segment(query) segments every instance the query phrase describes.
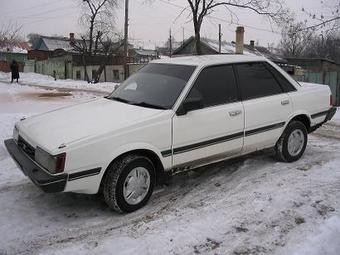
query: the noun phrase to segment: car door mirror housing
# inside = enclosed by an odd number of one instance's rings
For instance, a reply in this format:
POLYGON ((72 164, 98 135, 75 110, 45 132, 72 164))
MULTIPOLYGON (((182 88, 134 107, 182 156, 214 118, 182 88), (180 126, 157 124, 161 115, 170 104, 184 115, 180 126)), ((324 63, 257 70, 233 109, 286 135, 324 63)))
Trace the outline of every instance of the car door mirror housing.
POLYGON ((198 97, 194 97, 196 98, 186 98, 184 102, 181 104, 176 113, 179 116, 185 115, 187 112, 203 108, 203 102, 202 98, 198 97))

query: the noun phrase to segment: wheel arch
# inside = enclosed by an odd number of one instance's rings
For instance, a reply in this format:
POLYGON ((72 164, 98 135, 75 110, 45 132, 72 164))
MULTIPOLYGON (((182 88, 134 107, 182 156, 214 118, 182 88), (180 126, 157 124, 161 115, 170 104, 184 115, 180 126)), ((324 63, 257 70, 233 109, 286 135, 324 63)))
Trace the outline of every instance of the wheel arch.
POLYGON ((123 150, 116 154, 111 161, 110 161, 105 169, 104 173, 102 175, 100 182, 99 192, 103 191, 102 190, 102 185, 106 175, 108 171, 113 164, 113 163, 129 154, 136 154, 144 156, 151 160, 155 168, 156 180, 156 184, 161 183, 164 179, 166 177, 166 173, 164 165, 161 159, 161 154, 159 155, 153 150, 149 148, 141 147, 139 148, 129 149, 123 150))
POLYGON ((304 124, 308 132, 310 132, 311 128, 311 120, 308 114, 306 113, 301 113, 297 114, 291 117, 289 121, 287 122, 287 126, 290 122, 295 121, 299 121, 304 124))

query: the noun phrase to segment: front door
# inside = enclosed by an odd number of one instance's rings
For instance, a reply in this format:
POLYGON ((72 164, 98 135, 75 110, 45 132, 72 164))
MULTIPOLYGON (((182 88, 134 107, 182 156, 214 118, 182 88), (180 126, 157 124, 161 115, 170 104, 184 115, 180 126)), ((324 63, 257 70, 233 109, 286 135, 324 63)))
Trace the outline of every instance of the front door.
POLYGON ((232 65, 219 65, 205 68, 199 75, 185 100, 193 98, 202 98, 202 106, 197 109, 193 109, 184 115, 180 116, 175 115, 173 118, 173 163, 174 167, 185 166, 185 165, 194 166, 228 157, 240 153, 243 147, 244 117, 244 113, 243 106, 239 99, 237 91, 237 87, 232 65))

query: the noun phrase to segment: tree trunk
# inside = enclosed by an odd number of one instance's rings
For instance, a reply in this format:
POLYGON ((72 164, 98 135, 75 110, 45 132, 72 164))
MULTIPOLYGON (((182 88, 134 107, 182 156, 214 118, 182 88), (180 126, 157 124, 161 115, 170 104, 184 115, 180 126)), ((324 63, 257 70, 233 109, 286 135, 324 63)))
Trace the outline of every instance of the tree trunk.
POLYGON ((96 73, 96 77, 92 80, 94 80, 94 83, 98 83, 100 79, 100 77, 105 67, 105 64, 101 64, 98 69, 96 73))
POLYGON ((195 44, 196 54, 198 55, 202 55, 201 45, 200 30, 200 25, 198 19, 197 21, 197 17, 194 17, 194 23, 195 39, 195 44))
POLYGON ((198 55, 202 55, 201 44, 200 32, 195 32, 195 42, 196 54, 198 55))

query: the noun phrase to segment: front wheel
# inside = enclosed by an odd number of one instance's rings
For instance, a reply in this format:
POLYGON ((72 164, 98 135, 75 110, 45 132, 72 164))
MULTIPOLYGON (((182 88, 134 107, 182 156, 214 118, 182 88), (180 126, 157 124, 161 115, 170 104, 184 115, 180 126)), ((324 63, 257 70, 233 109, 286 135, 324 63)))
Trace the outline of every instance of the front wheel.
POLYGON ((305 125, 299 121, 291 121, 288 125, 282 135, 279 139, 275 147, 276 154, 276 158, 281 161, 288 162, 292 162, 298 160, 303 154, 306 148, 308 138, 307 135, 307 130, 305 125))
POLYGON ((104 178, 103 189, 104 198, 109 207, 119 212, 132 212, 144 206, 151 197, 155 183, 155 169, 151 161, 146 157, 139 155, 127 155, 112 164, 104 178))

